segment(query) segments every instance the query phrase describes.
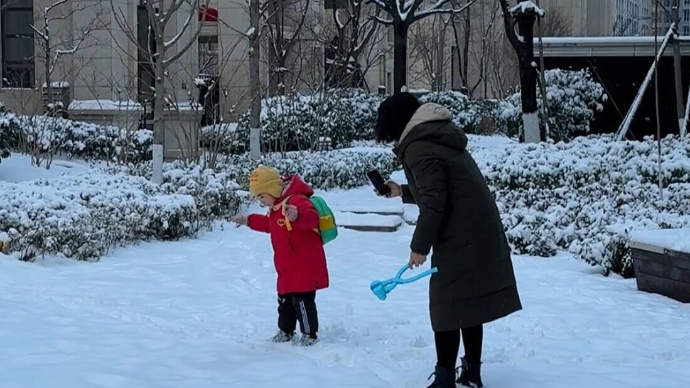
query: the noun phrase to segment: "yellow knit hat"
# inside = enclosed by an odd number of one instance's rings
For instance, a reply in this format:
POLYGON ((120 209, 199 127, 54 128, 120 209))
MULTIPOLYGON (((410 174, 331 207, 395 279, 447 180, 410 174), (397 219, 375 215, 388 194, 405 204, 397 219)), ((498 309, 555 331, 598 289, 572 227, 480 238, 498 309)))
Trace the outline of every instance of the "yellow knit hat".
POLYGON ((249 180, 249 186, 250 194, 253 198, 265 193, 269 194, 278 199, 282 194, 283 186, 282 181, 277 171, 271 168, 262 166, 255 169, 251 174, 249 180))

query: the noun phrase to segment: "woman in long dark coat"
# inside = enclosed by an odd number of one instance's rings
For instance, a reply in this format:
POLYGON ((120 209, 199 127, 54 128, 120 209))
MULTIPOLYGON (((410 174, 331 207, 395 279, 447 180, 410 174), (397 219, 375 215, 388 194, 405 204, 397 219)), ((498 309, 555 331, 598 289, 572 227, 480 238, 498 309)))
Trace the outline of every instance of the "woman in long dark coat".
POLYGON ((435 380, 430 388, 455 388, 455 372, 461 333, 465 350, 457 383, 470 387, 482 387, 480 371, 484 324, 499 319, 522 309, 514 274, 510 250, 496 203, 477 165, 467 150, 467 136, 452 121, 452 113, 442 106, 434 104, 421 105, 415 97, 408 93, 400 93, 390 97, 381 104, 378 113, 376 135, 380 142, 394 142, 396 154, 402 162, 408 185, 400 185, 390 180, 391 197, 401 197, 405 203, 417 203, 420 213, 411 244, 410 266, 422 265, 433 248, 431 265, 439 270, 430 279, 429 302, 432 328, 435 334, 437 357, 435 380))

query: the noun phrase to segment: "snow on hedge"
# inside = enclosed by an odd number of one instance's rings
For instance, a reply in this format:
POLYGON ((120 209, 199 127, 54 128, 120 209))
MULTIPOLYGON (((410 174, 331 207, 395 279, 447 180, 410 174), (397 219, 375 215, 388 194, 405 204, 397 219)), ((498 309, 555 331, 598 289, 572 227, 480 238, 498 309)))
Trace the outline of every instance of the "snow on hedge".
POLYGON ((22 260, 33 260, 37 255, 54 254, 85 260, 96 259, 113 247, 150 239, 167 240, 195 235, 200 228, 208 226, 213 219, 228 217, 237 211, 240 201, 235 193, 238 188, 237 184, 225 174, 197 168, 181 169, 167 170, 164 185, 158 186, 141 177, 132 176, 119 171, 94 170, 88 173, 48 180, 41 180, 17 184, 0 182, 0 230, 5 241, 4 250, 18 253, 22 260))
POLYGON ((517 252, 550 257, 559 249, 569 250, 577 257, 595 265, 601 265, 606 273, 613 272, 628 276, 633 276, 633 267, 628 246, 629 232, 641 228, 673 228, 690 227, 690 140, 680 141, 676 138, 663 139, 662 165, 664 188, 664 201, 659 199, 656 174, 657 166, 656 142, 650 139, 639 142, 615 142, 609 137, 576 138, 572 143, 517 145, 476 150, 475 156, 498 202, 510 242, 517 252))
MULTIPOLYGON (((568 141, 577 135, 583 135, 590 132, 590 123, 594 118, 595 113, 603 110, 608 98, 601 84, 594 81, 588 70, 570 71, 557 69, 545 71, 547 97, 549 113, 549 138, 557 141, 568 141)), ((512 137, 516 137, 522 133, 521 95, 518 91, 505 99, 500 100, 494 110, 494 114, 502 132, 512 137)), ((537 93, 537 99, 542 130, 544 130, 542 115, 542 100, 541 93, 537 93)))
MULTIPOLYGON (((354 140, 373 139, 373 131, 378 107, 383 98, 379 95, 367 94, 361 91, 341 90, 334 90, 325 93, 310 95, 280 96, 263 100, 261 117, 262 149, 267 152, 295 151, 300 150, 315 150, 318 138, 328 137, 332 140, 331 146, 335 148, 347 147, 354 140)), ((249 132, 249 114, 245 113, 240 120, 237 136, 244 142, 244 146, 237 149, 241 152, 248 150, 249 132)))
POLYGON ((4 140, 8 148, 20 151, 39 150, 44 153, 62 153, 71 157, 87 160, 98 160, 121 161, 136 163, 150 159, 153 140, 153 134, 151 130, 139 129, 128 130, 112 126, 101 126, 95 124, 45 116, 30 116, 16 115, 9 113, 0 113, 0 138, 4 140))
MULTIPOLYGON (((377 168, 384 175, 388 175, 401 167, 395 155, 388 149, 382 148, 361 148, 349 149, 315 152, 294 152, 265 154, 260 160, 252 160, 248 154, 232 155, 218 161, 217 170, 222 172, 222 176, 230 180, 235 180, 244 188, 248 188, 248 177, 252 170, 260 165, 269 166, 276 169, 282 174, 298 174, 315 189, 331 189, 336 188, 349 189, 368 184, 367 172, 377 168)), ((131 174, 147 177, 151 177, 151 162, 134 166, 130 166, 128 170, 131 174)), ((179 170, 182 165, 180 161, 164 165, 164 174, 172 174, 171 171, 179 170)), ((197 169, 201 167, 186 167, 197 169)))
POLYGON ((5 105, 4 103, 0 101, 0 162, 2 162, 2 159, 8 158, 10 156, 11 142, 10 136, 4 132, 1 128, 3 128, 10 125, 10 119, 7 117, 5 105))

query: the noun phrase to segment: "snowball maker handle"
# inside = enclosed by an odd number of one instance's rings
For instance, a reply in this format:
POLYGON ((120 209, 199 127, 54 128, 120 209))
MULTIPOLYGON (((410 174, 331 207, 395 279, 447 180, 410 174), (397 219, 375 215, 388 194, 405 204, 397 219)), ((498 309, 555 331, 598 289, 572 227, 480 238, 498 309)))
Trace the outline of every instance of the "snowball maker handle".
POLYGON ((373 294, 380 300, 385 301, 388 293, 389 293, 399 284, 405 284, 414 282, 422 278, 438 272, 438 269, 435 267, 411 277, 403 279, 402 277, 403 273, 409 269, 409 265, 405 264, 398 272, 395 277, 384 281, 375 280, 371 283, 370 288, 373 294))

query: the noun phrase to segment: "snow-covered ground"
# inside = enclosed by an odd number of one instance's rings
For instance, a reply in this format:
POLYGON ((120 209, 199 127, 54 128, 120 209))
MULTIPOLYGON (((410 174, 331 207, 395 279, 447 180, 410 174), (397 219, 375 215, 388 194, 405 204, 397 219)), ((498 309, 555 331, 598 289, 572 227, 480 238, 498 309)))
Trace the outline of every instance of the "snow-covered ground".
MULTIPOLYGON (((266 342, 275 331, 276 311, 275 279, 268 236, 226 224, 196 240, 149 243, 116 251, 95 264, 49 259, 31 264, 0 256, 0 388, 89 387, 122 388, 301 387, 425 387, 436 358, 428 319, 426 280, 396 288, 383 303, 368 290, 371 280, 390 278, 406 260, 412 226, 391 234, 360 233, 343 230, 339 238, 327 246, 332 287, 318 294, 322 342, 310 349, 266 342)), ((634 280, 607 278, 585 264, 563 255, 550 259, 514 257, 524 310, 486 327, 483 375, 488 388, 687 387, 690 382, 690 306, 637 291, 634 280)), ((350 193, 350 199, 364 197, 350 193)))
MULTIPOLYGON (((396 233, 360 233, 342 229, 339 238, 327 246, 332 287, 317 294, 322 341, 311 349, 267 342, 275 331, 276 313, 275 276, 268 236, 220 223, 216 229, 193 240, 148 243, 116 250, 96 264, 49 258, 30 264, 0 254, 0 388, 157 388, 229 388, 300 387, 307 388, 426 387, 436 359, 428 316, 426 280, 396 288, 383 303, 368 288, 372 280, 389 278, 406 262, 413 228, 405 225, 396 233)), ((639 292, 633 280, 601 276, 599 270, 563 254, 549 259, 521 256, 513 258, 524 310, 486 326, 483 371, 486 388, 638 388, 647 387, 684 388, 690 386, 690 307, 661 296, 639 292)), ((320 192, 334 209, 403 209, 399 202, 376 197, 369 186, 353 190, 320 192)), ((0 164, 0 180, 15 182, 39 178, 42 170, 12 169, 26 164, 15 154, 0 164)), ((59 162, 46 177, 74 172, 86 166, 59 162), (61 171, 55 167, 72 165, 61 171)), ((494 147, 506 143, 501 138, 470 139, 470 147, 494 147)), ((403 183, 404 176, 397 172, 393 178, 403 183)), ((406 217, 417 209, 405 206, 406 217)))
POLYGON ((59 177, 65 175, 74 175, 86 172, 90 169, 89 164, 81 161, 70 161, 58 159, 54 159, 50 169, 46 169, 44 164, 42 167, 31 167, 31 156, 15 153, 8 158, 4 159, 0 163, 0 181, 14 183, 24 182, 39 179, 50 179, 59 177))

